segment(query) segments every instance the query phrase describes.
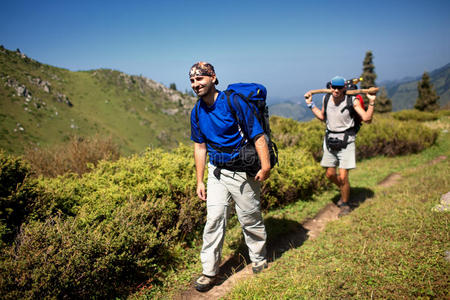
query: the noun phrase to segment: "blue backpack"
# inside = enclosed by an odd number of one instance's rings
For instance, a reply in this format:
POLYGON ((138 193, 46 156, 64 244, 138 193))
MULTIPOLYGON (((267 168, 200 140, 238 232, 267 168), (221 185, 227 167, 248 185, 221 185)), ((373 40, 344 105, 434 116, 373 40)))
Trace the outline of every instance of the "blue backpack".
MULTIPOLYGON (((246 102, 252 110, 262 127, 269 151, 271 169, 278 163, 278 150, 276 145, 271 138, 271 132, 269 122, 269 115, 266 101, 267 91, 263 85, 254 83, 237 83, 235 84, 230 84, 224 92, 231 112, 241 128, 246 128, 242 125, 246 120, 241 121, 235 109, 241 109, 240 103, 240 99, 246 102)), ((254 177, 261 167, 261 165, 253 141, 243 132, 245 139, 248 141, 238 149, 232 149, 232 151, 239 151, 239 156, 230 161, 218 166, 219 168, 223 168, 234 171, 244 171, 254 177)), ((217 151, 228 152, 231 149, 218 149, 214 147, 217 151)), ((197 107, 196 118, 197 124, 199 121, 197 107)), ((198 102, 196 106, 200 104, 198 102)))

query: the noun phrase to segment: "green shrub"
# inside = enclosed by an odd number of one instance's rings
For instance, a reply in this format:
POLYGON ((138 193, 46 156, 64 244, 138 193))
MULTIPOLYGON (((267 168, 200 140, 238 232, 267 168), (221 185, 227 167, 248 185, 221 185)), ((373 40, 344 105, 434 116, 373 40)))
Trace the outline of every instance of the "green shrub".
POLYGON ((35 181, 30 178, 30 167, 23 159, 8 155, 2 150, 0 150, 0 240, 4 242, 10 242, 16 233, 17 229, 25 218, 29 211, 29 207, 36 196, 35 185, 35 181))
POLYGON ((24 298, 41 299, 50 297, 79 299, 96 298, 111 298, 128 294, 139 283, 152 278, 172 261, 164 236, 159 234, 151 219, 152 215, 153 203, 133 200, 116 209, 109 220, 87 223, 80 217, 70 218, 56 216, 49 218, 44 222, 32 222, 24 227, 17 239, 15 246, 4 250, 2 257, 6 257, 0 268, 0 290, 5 298, 15 299, 24 298))
POLYGON ((440 117, 439 116, 438 112, 431 112, 415 110, 403 110, 393 113, 392 112, 393 119, 394 118, 401 121, 420 121, 418 122, 432 121, 436 120, 440 117))
POLYGON ((357 138, 356 144, 357 148, 357 158, 361 159, 373 157, 377 155, 395 156, 418 152, 434 144, 438 136, 438 131, 427 127, 417 121, 402 122, 389 117, 377 115, 371 124, 362 126, 357 138))
POLYGON ((123 158, 116 162, 102 161, 97 168, 81 177, 74 174, 67 174, 54 179, 40 178, 39 188, 45 188, 45 195, 40 198, 41 214, 33 216, 33 220, 22 226, 22 233, 17 237, 15 245, 4 249, 4 263, 1 267, 1 281, 0 292, 13 298, 20 297, 43 298, 52 297, 65 298, 109 297, 127 294, 141 282, 150 278, 157 282, 166 268, 175 267, 170 250, 177 242, 185 242, 193 239, 194 233, 198 234, 203 223, 205 207, 203 202, 195 196, 195 181, 192 148, 182 146, 172 153, 167 153, 160 150, 150 150, 141 156, 123 158))
POLYGON ((204 210, 201 205, 202 201, 197 198, 195 192, 195 172, 192 147, 181 146, 173 152, 169 153, 160 149, 150 150, 141 155, 135 155, 129 158, 122 157, 117 162, 101 161, 96 168, 80 177, 70 174, 51 179, 41 179, 40 185, 46 189, 47 193, 51 194, 58 207, 62 207, 71 215, 77 215, 87 223, 100 219, 108 219, 117 207, 121 206, 131 200, 136 200, 158 202, 153 209, 158 211, 156 215, 158 219, 158 230, 166 234, 172 230, 183 230, 184 234, 190 234, 196 229, 191 224, 198 224, 204 210), (180 218, 175 217, 180 210, 180 218), (184 208, 185 204, 189 209, 184 208))
MULTIPOLYGON (((389 116, 381 115, 375 115, 371 124, 363 124, 357 136, 356 145, 357 160, 372 157, 378 155, 383 155, 392 156, 418 152, 432 145, 436 140, 438 135, 438 131, 427 127, 417 122, 405 122, 399 121, 389 116)), ((317 120, 303 123, 292 120, 279 117, 271 117, 271 127, 275 141, 282 149, 286 147, 302 148, 310 152, 316 160, 320 160, 323 153, 322 146, 325 133, 325 124, 317 120)))
POLYGON ((324 187, 328 186, 323 169, 314 159, 308 151, 291 147, 280 150, 279 155, 280 164, 271 171, 270 179, 264 182, 262 188, 262 198, 261 205, 264 210, 267 210, 282 206, 299 200, 300 199, 304 200, 311 196, 316 191, 320 190, 324 187))
POLYGON ((440 109, 442 110, 438 110, 437 112, 440 118, 441 117, 446 117, 450 116, 450 109, 440 109))
POLYGON ((271 128, 273 139, 281 150, 289 147, 300 148, 304 149, 310 152, 317 161, 322 156, 322 143, 325 129, 325 125, 317 119, 307 122, 299 122, 294 120, 276 116, 272 116, 270 119, 271 128))

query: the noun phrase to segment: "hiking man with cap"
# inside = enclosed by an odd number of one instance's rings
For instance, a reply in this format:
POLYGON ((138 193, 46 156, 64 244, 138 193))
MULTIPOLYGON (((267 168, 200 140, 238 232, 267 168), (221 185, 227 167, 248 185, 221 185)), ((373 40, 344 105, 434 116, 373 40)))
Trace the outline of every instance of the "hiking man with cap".
POLYGON ((194 154, 197 183, 197 194, 200 199, 206 200, 207 212, 207 219, 203 234, 203 244, 200 256, 203 270, 203 274, 195 281, 195 288, 202 292, 209 290, 217 281, 226 225, 230 207, 230 201, 234 199, 236 212, 243 231, 244 237, 249 250, 249 256, 252 262, 252 271, 257 274, 267 267, 266 252, 266 232, 260 208, 260 183, 269 177, 270 173, 269 151, 261 126, 247 103, 243 101, 240 104, 241 109, 237 110, 238 116, 241 120, 245 120, 245 125, 239 125, 228 105, 225 93, 216 89, 218 82, 213 66, 205 62, 198 62, 191 67, 189 74, 192 89, 199 98, 191 113, 191 138, 194 142, 194 154), (219 168, 213 164, 218 161, 225 162, 230 161, 238 155, 240 151, 221 151, 221 149, 238 149, 245 142, 244 135, 254 141, 256 151, 261 163, 261 168, 253 178, 245 172, 232 171, 223 167, 219 168), (207 189, 203 180, 206 164, 208 169, 207 189), (209 163, 205 164, 208 153, 209 163))
POLYGON ((337 204, 341 209, 339 216, 347 215, 351 210, 349 204, 350 191, 349 174, 349 170, 354 169, 356 165, 355 143, 357 130, 355 124, 355 114, 359 114, 360 120, 367 123, 371 121, 374 111, 376 95, 366 94, 369 101, 368 110, 364 110, 357 98, 346 94, 346 82, 343 77, 337 76, 331 80, 331 89, 332 93, 326 102, 326 95, 323 99, 322 109, 317 108, 312 100, 312 93, 308 92, 304 95, 307 105, 319 120, 326 122, 327 129, 323 144, 323 156, 321 161, 321 165, 326 168, 326 177, 333 183, 339 187, 340 191, 341 197, 337 204), (348 107, 347 103, 352 103, 354 107, 348 107), (340 170, 338 175, 335 168, 340 170), (349 102, 346 97, 351 97, 349 102))

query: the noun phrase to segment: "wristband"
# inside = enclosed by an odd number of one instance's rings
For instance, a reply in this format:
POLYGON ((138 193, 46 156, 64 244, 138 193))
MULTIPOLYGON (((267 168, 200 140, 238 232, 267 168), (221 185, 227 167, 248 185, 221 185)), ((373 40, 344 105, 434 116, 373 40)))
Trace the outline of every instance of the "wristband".
POLYGON ((374 106, 376 104, 374 103, 369 103, 370 106, 374 106))
POLYGON ((314 102, 310 102, 312 103, 307 104, 308 108, 310 108, 311 109, 315 107, 315 106, 314 102))

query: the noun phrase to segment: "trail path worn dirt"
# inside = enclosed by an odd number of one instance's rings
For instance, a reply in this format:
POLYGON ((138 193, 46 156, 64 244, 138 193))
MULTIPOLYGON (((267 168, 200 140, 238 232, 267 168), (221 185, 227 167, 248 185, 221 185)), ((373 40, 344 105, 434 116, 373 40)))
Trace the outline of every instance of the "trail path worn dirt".
MULTIPOLYGON (((319 211, 315 217, 304 222, 294 230, 280 237, 275 241, 268 245, 269 269, 273 261, 282 256, 282 254, 290 249, 300 247, 307 239, 314 240, 325 228, 328 222, 338 219, 338 215, 340 210, 332 201, 319 211)), ((247 258, 240 256, 233 256, 224 260, 220 268, 220 273, 222 277, 219 283, 207 292, 201 293, 195 290, 193 286, 177 295, 175 299, 189 300, 190 299, 218 299, 225 296, 237 283, 250 277, 255 276, 252 272, 251 267, 247 258)), ((388 187, 396 184, 402 177, 399 173, 392 173, 378 183, 379 186, 388 187)), ((360 191, 356 196, 356 199, 352 199, 351 205, 353 209, 372 195, 360 191)), ((446 156, 439 156, 427 164, 435 164, 447 158, 446 156)))

